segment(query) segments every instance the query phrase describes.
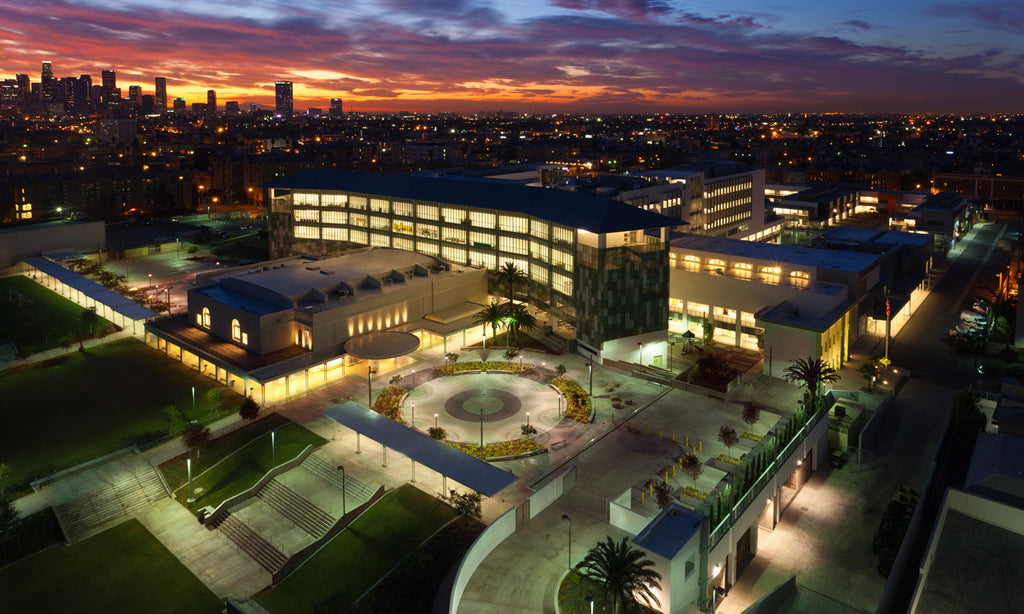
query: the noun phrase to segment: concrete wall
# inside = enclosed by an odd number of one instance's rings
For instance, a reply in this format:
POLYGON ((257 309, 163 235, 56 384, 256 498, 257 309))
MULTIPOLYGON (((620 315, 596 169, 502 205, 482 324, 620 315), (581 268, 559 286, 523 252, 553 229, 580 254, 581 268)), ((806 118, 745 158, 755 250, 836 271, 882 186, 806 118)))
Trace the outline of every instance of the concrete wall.
POLYGON ((0 267, 10 266, 22 259, 42 255, 46 252, 52 252, 62 250, 74 251, 80 254, 95 253, 106 248, 105 223, 99 222, 59 222, 35 224, 11 228, 0 234, 0 267))
POLYGON ((638 513, 631 510, 632 492, 632 487, 629 487, 609 502, 609 522, 611 525, 624 530, 634 535, 638 535, 653 519, 638 513))

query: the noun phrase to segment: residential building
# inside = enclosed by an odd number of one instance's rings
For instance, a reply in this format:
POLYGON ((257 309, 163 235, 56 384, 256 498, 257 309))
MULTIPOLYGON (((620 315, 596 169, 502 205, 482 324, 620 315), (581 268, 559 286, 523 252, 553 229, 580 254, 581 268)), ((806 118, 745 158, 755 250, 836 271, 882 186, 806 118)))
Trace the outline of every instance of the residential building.
POLYGON ((156 111, 160 113, 165 113, 168 108, 167 100, 166 77, 155 77, 155 99, 156 111))
POLYGON ((275 113, 278 117, 288 119, 292 118, 293 114, 293 84, 289 81, 277 81, 275 84, 275 113))

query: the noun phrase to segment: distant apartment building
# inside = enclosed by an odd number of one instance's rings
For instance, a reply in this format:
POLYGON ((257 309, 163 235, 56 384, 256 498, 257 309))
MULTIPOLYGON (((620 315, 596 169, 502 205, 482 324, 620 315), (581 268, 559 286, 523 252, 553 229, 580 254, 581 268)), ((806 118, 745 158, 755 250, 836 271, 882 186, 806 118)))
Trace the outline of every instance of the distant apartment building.
POLYGON ((165 77, 155 77, 155 99, 156 111, 160 113, 166 112, 168 108, 167 90, 165 77))
POLYGON ((932 179, 932 189, 939 192, 951 192, 981 200, 990 205, 999 208, 1011 208, 1020 209, 1024 208, 1024 172, 995 172, 978 170, 973 173, 934 173, 932 179))
POLYGON ((290 119, 293 115, 293 84, 289 81, 277 81, 275 84, 275 115, 281 118, 290 119))

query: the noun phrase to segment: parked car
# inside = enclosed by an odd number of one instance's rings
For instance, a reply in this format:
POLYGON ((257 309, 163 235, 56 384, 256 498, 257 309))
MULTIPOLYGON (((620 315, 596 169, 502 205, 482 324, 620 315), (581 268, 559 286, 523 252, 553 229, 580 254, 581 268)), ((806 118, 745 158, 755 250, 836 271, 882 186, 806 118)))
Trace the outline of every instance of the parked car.
POLYGON ((973 311, 962 311, 959 318, 963 321, 975 323, 979 324, 983 326, 987 323, 987 317, 980 313, 973 311))

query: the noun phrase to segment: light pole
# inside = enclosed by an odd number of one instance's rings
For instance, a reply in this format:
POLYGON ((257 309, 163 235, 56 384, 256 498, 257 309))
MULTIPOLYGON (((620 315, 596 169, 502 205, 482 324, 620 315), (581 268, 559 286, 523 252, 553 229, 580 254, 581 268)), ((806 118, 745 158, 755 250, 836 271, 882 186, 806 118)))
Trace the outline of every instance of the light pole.
POLYGON ((593 364, 591 359, 587 364, 589 376, 589 395, 593 398, 593 368, 592 370, 593 364))
POLYGON ((373 408, 372 397, 372 377, 373 371, 370 360, 367 358, 368 374, 368 407, 372 409, 373 408))
POLYGON ((438 413, 434 413, 434 424, 435 430, 438 426, 438 413))
POLYGON ((593 614, 594 610, 594 599, 591 595, 587 595, 585 598, 585 602, 590 604, 590 614, 593 614))
POLYGON ((272 468, 276 466, 276 429, 272 429, 271 433, 272 451, 272 468))
POLYGON ((484 411, 482 407, 479 411, 480 413, 480 449, 481 457, 483 457, 484 445, 484 411))
POLYGON ((197 424, 196 413, 195 392, 196 386, 193 385, 191 388, 192 394, 192 415, 191 424, 197 424))
POLYGON ((642 368, 643 364, 643 342, 638 342, 637 344, 639 348, 639 363, 642 368))
POLYGON ((416 382, 415 378, 416 370, 412 368, 412 390, 416 389, 415 388, 416 382))
POLYGON ((558 415, 561 416, 562 414, 562 398, 560 394, 557 396, 558 404, 558 415))
POLYGON ((411 411, 412 415, 411 420, 411 425, 414 430, 415 430, 415 403, 411 403, 411 411))
POLYGON ((168 309, 168 313, 170 313, 171 309, 171 286, 169 283, 166 287, 167 303, 168 309))
POLYGON ((344 465, 338 465, 337 468, 342 472, 343 476, 342 491, 343 489, 343 517, 345 514, 347 509, 346 504, 346 475, 344 465))
POLYGON ((671 372, 672 368, 674 348, 676 343, 674 341, 669 343, 670 348, 669 355, 669 369, 671 372))
POLYGON ((150 290, 152 287, 152 273, 149 273, 148 275, 149 285, 150 290))
POLYGON ((191 455, 191 448, 189 448, 188 453, 187 460, 186 458, 189 489, 189 495, 187 500, 187 504, 192 507, 196 500, 194 496, 193 483, 192 478, 191 455))
POLYGON ((568 535, 568 568, 571 572, 572 567, 571 560, 572 562, 571 550, 572 530, 571 517, 567 514, 563 513, 562 516, 562 520, 567 521, 569 526, 568 535))
POLYGON ((526 424, 528 428, 530 425, 530 413, 528 410, 526 413, 526 420, 527 418, 526 424))

